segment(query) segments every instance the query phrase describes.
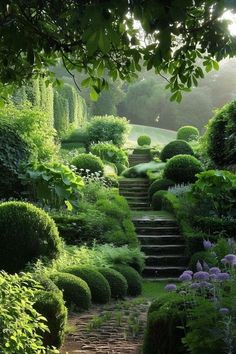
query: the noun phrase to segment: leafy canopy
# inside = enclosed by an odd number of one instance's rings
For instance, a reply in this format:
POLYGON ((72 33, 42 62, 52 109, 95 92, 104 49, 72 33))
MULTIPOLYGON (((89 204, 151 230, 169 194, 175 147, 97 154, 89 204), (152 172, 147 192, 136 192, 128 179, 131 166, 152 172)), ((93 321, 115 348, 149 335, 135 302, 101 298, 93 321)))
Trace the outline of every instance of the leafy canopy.
MULTIPOLYGON (((158 1, 154 0, 145 1, 141 0, 112 0, 98 1, 84 0, 83 2, 75 0, 65 1, 61 0, 49 1, 2 0, 0 6, 0 81, 4 84, 19 83, 43 72, 53 79, 53 74, 48 68, 61 60, 73 77, 73 70, 83 71, 89 75, 83 82, 83 86, 89 86, 91 90, 90 94, 92 99, 97 99, 99 92, 107 86, 107 82, 103 77, 104 69, 108 71, 109 76, 114 80, 118 78, 129 80, 136 77, 143 61, 148 70, 155 68, 156 73, 166 73, 169 78, 168 88, 172 91, 171 99, 180 102, 182 95, 182 91, 188 91, 192 85, 197 85, 198 79, 204 76, 203 65, 207 73, 213 69, 218 69, 218 61, 228 56, 233 57, 236 52, 235 38, 230 35, 227 21, 221 18, 226 10, 236 11, 236 3, 231 0, 162 0, 158 1)), ((60 80, 54 79, 55 84, 60 80)))

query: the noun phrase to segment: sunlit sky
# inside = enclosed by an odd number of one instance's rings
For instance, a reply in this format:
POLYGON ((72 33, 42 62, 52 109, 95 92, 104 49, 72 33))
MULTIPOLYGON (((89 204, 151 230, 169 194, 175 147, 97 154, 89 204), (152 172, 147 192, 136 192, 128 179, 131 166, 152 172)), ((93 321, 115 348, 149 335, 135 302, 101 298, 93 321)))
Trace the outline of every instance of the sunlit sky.
POLYGON ((232 35, 236 36, 236 14, 234 14, 229 11, 228 11, 224 14, 223 18, 226 19, 230 20, 233 23, 229 24, 229 29, 232 35))

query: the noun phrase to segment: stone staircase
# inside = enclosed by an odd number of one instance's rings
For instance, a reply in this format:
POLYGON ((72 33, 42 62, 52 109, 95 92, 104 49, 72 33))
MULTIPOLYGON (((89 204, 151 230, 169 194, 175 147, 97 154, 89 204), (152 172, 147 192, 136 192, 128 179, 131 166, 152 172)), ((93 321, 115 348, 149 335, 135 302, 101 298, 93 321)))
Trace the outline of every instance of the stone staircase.
POLYGON ((129 161, 129 165, 130 167, 134 166, 138 164, 149 162, 151 160, 150 155, 151 154, 132 154, 128 156, 129 161))
POLYGON ((188 259, 185 255, 185 247, 184 238, 180 235, 178 226, 176 220, 172 219, 153 217, 151 218, 145 217, 133 218, 133 222, 136 228, 137 236, 141 245, 141 250, 146 254, 146 265, 142 275, 150 280, 176 280, 181 273, 186 269, 188 259))
POLYGON ((148 196, 149 181, 147 179, 143 178, 127 178, 119 181, 119 191, 120 195, 124 196, 127 200, 131 210, 150 210, 150 204, 148 196))

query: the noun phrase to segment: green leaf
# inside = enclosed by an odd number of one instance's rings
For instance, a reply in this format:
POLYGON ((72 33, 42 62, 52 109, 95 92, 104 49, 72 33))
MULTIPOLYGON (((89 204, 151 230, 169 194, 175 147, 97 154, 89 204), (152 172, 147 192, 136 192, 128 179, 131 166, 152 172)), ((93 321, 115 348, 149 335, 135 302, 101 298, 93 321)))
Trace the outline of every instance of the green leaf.
POLYGON ((97 101, 99 96, 99 95, 95 90, 93 87, 90 92, 90 97, 92 101, 97 101))

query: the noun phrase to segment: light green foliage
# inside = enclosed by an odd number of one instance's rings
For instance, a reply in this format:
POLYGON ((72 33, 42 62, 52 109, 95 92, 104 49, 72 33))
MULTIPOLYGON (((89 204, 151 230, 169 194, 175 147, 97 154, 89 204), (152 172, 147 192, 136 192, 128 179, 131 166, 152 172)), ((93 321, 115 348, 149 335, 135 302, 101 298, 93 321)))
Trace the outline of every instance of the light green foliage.
POLYGON ((58 351, 54 350, 47 351, 43 344, 41 335, 47 331, 46 319, 35 310, 34 305, 36 297, 36 293, 41 289, 38 283, 34 281, 28 273, 20 276, 16 275, 9 275, 1 271, 0 276, 0 352, 7 354, 11 354, 15 353, 20 354, 33 354, 37 353, 41 354, 52 353, 59 353, 58 351))
POLYGON ((54 126, 57 131, 59 135, 64 134, 69 128, 70 121, 69 120, 69 106, 68 102, 65 97, 64 97, 57 91, 55 91, 54 96, 54 126))
POLYGON ((40 257, 44 257, 49 260, 58 257, 60 252, 61 242, 56 225, 47 213, 41 209, 31 204, 23 202, 19 202, 6 202, 0 203, 0 268, 12 273, 22 271, 27 263, 35 261, 40 257))
POLYGON ((86 282, 80 278, 72 274, 60 272, 52 274, 51 278, 56 285, 57 285, 59 289, 63 291, 63 296, 66 303, 67 307, 76 306, 77 309, 82 310, 88 310, 91 304, 91 293, 89 288, 86 282))
POLYGON ((119 298, 123 298, 127 295, 128 285, 126 278, 119 272, 113 269, 107 268, 98 268, 98 270, 107 280, 109 284, 111 291, 111 297, 115 299, 119 298))
POLYGON ((147 135, 142 135, 138 137, 137 142, 139 146, 141 146, 150 145, 151 143, 151 138, 147 135))
POLYGON ((165 162, 166 161, 172 157, 178 155, 182 154, 189 155, 194 155, 193 149, 191 147, 186 141, 182 140, 176 140, 167 144, 162 150, 160 155, 160 159, 165 162))
POLYGON ((236 160, 236 113, 236 101, 234 101, 229 104, 225 105, 222 109, 218 110, 213 118, 209 122, 205 136, 206 141, 207 145, 207 152, 213 162, 218 166, 224 166, 232 164, 235 164, 236 160))
POLYGON ((177 139, 183 140, 186 141, 190 141, 197 140, 199 137, 199 131, 196 127, 190 126, 184 126, 180 128, 179 128, 177 132, 177 139))
POLYGON ((0 198, 12 197, 22 190, 22 186, 20 185, 20 181, 19 176, 21 164, 27 163, 30 153, 29 148, 25 141, 21 138, 16 129, 16 128, 11 126, 8 122, 4 120, 0 121, 0 177, 1 181, 0 188, 0 198))
POLYGON ((83 153, 78 155, 72 159, 71 164, 76 167, 77 171, 78 174, 85 175, 87 174, 87 169, 90 174, 93 173, 99 172, 99 173, 103 174, 104 168, 104 166, 102 160, 97 156, 90 153, 90 154, 83 153))
POLYGON ((142 279, 138 272, 133 268, 129 266, 125 265, 115 265, 114 268, 117 271, 122 274, 125 278, 128 284, 128 288, 127 293, 128 295, 135 296, 140 295, 142 292, 142 279))
POLYGON ((177 155, 168 160, 165 166, 164 171, 164 177, 172 180, 176 183, 189 183, 193 182, 197 180, 196 174, 202 172, 203 168, 201 162, 194 157, 190 155, 177 155))
POLYGON ((21 177, 23 182, 29 184, 32 188, 33 195, 35 199, 40 201, 45 204, 54 207, 59 208, 66 205, 69 210, 72 210, 74 208, 78 208, 79 202, 81 195, 81 190, 84 184, 83 179, 72 171, 68 166, 59 163, 53 162, 55 163, 45 163, 39 164, 35 166, 29 167, 26 171, 21 177))
POLYGON ((70 266, 72 267, 67 267, 63 270, 64 272, 72 274, 84 280, 88 285, 90 289, 93 303, 97 303, 104 304, 110 301, 111 293, 110 287, 109 284, 105 278, 97 271, 95 267, 94 268, 86 266, 82 267, 83 266, 70 266))
POLYGON ((152 196, 151 205, 152 205, 152 209, 155 210, 162 210, 164 206, 163 205, 163 199, 164 197, 167 192, 166 190, 159 190, 155 192, 152 196))
POLYGON ((128 157, 126 152, 120 148, 112 144, 106 142, 102 143, 95 144, 90 147, 90 151, 95 155, 98 156, 105 162, 107 161, 113 163, 120 168, 121 168, 121 166, 127 167, 128 165, 128 157))
POLYGON ((151 161, 151 162, 139 164, 130 168, 126 169, 122 174, 122 176, 129 178, 142 177, 146 177, 148 171, 155 172, 161 171, 164 169, 165 165, 165 163, 155 162, 156 161, 151 161))
MULTIPOLYGON (((47 331, 42 334, 43 340, 43 344, 46 346, 53 346, 59 349, 63 343, 66 328, 67 320, 67 309, 65 306, 62 293, 56 286, 52 281, 51 281, 54 286, 58 290, 50 289, 52 290, 46 289, 42 290, 37 293, 34 305, 34 307, 37 311, 39 313, 44 316, 47 320, 47 324, 49 331, 47 331)), ((48 278, 47 282, 50 280, 48 278)))
POLYGON ((46 113, 42 111, 35 107, 33 107, 28 103, 20 107, 16 107, 11 104, 4 106, 0 111, 0 121, 4 120, 8 122, 12 127, 16 129, 18 133, 26 142, 29 146, 31 150, 31 159, 36 160, 42 161, 49 160, 53 159, 58 152, 58 147, 54 140, 56 133, 54 129, 48 123, 48 118, 46 113))
POLYGON ((89 139, 91 143, 106 142, 112 142, 114 145, 121 146, 125 143, 129 129, 128 121, 124 118, 112 116, 109 116, 94 116, 88 124, 87 128, 89 139))

